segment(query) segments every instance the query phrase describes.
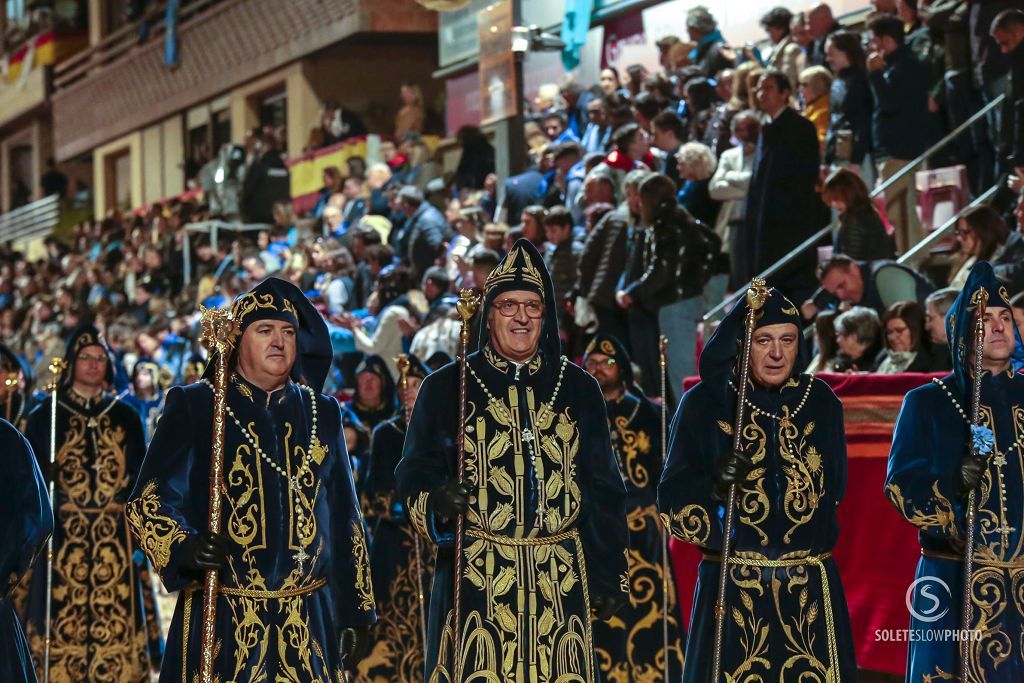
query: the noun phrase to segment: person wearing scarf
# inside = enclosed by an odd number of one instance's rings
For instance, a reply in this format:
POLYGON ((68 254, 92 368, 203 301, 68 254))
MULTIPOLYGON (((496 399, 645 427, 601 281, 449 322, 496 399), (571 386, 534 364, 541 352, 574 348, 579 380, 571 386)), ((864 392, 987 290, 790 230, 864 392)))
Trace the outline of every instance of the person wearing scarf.
POLYGON ((209 498, 216 355, 200 383, 172 388, 126 511, 131 530, 170 592, 181 591, 170 628, 160 679, 163 683, 199 679, 203 615, 203 577, 208 570, 220 574, 214 626, 217 646, 213 668, 216 681, 336 681, 353 669, 365 650, 367 629, 376 619, 364 526, 354 487, 339 403, 321 391, 333 359, 325 320, 294 284, 271 276, 237 299, 230 310, 240 332, 228 361, 223 453, 221 532, 209 532, 209 498))
POLYGON ((968 642, 969 668, 968 683, 1000 683, 1024 680, 1024 651, 1020 636, 1024 623, 1024 597, 1018 587, 1024 560, 1024 403, 1024 347, 1013 320, 1009 297, 987 261, 976 262, 965 286, 945 317, 953 373, 908 392, 896 422, 884 493, 902 517, 918 528, 921 554, 917 570, 918 584, 913 594, 906 681, 960 680, 960 641, 943 635, 966 627, 974 637, 968 642), (974 489, 977 508, 972 583, 973 623, 961 624, 967 500, 974 489), (974 319, 982 293, 987 295, 981 375, 974 375, 974 319), (976 381, 980 383, 980 426, 971 425, 972 397, 976 381))
MULTIPOLYGON (((47 479, 54 479, 54 543, 49 668, 50 682, 135 683, 148 679, 151 663, 140 568, 133 561, 136 545, 129 535, 124 505, 137 479, 145 452, 144 428, 138 412, 108 391, 114 384, 113 354, 96 328, 84 325, 69 337, 64 358, 66 365, 58 379, 56 418, 56 454, 51 467, 51 400, 41 401, 28 416, 25 433, 47 479)), ((26 633, 40 679, 44 670, 47 590, 46 559, 35 565, 28 591, 26 633)))
POLYGON ((521 238, 487 279, 480 311, 479 349, 466 359, 465 478, 458 481, 459 365, 453 363, 431 374, 422 384, 396 471, 398 493, 416 530, 437 544, 428 624, 426 678, 431 681, 513 680, 517 681, 562 680, 596 683, 600 678, 590 617, 609 620, 628 597, 626 494, 610 441, 604 397, 595 380, 561 355, 552 282, 537 249, 521 238), (454 622, 454 532, 458 515, 466 515, 459 579, 461 586, 460 621, 454 622), (459 652, 452 652, 453 631, 458 630, 459 652))
POLYGON ((800 342, 800 316, 795 305, 773 287, 755 321, 739 451, 732 450, 741 370, 738 365, 748 309, 745 297, 729 312, 704 349, 699 362, 700 382, 685 394, 672 423, 667 463, 658 488, 658 507, 673 536, 697 546, 702 553, 685 656, 684 683, 706 683, 711 680, 726 501, 730 486, 736 484, 736 507, 729 545, 721 671, 727 681, 855 681, 857 676, 853 638, 842 584, 832 553, 839 534, 837 509, 843 498, 847 479, 847 455, 842 405, 825 382, 803 373, 806 362, 800 342))

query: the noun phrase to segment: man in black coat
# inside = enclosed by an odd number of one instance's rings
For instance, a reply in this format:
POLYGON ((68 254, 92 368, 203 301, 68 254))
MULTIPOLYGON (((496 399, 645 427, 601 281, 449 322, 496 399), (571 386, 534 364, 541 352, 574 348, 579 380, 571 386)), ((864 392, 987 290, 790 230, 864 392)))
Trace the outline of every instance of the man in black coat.
MULTIPOLYGON (((824 205, 815 189, 820 161, 819 144, 814 125, 787 105, 792 97, 792 85, 782 71, 769 70, 761 80, 756 92, 761 107, 771 120, 762 129, 756 153, 752 178, 747 198, 745 223, 732 233, 732 250, 734 283, 741 285, 776 262, 827 222, 824 205)), ((813 249, 807 252, 774 277, 774 285, 790 296, 801 300, 815 289, 814 275, 815 255, 813 249)))
POLYGON ((504 197, 503 202, 506 212, 506 222, 510 225, 518 225, 521 221, 523 211, 526 207, 536 204, 541 195, 543 176, 536 166, 532 166, 522 173, 508 178, 504 184, 504 197))
MULTIPOLYGON (((897 173, 928 148, 930 142, 928 100, 929 67, 920 61, 905 42, 905 28, 901 19, 892 15, 880 15, 870 21, 869 28, 872 34, 872 51, 868 57, 869 81, 875 100, 872 122, 874 152, 879 178, 883 182, 897 173)), ((910 173, 885 191, 886 213, 895 230, 897 251, 902 254, 919 241, 922 234, 918 217, 914 174, 910 173)))
POLYGON ((1010 57, 1010 82, 1002 108, 1002 146, 1008 154, 1009 165, 1018 177, 1024 177, 1024 9, 1011 9, 1001 12, 992 22, 991 35, 1003 53, 1010 57))
POLYGON ((399 192, 398 199, 399 209, 407 218, 406 228, 408 252, 401 255, 402 260, 410 264, 414 276, 418 281, 435 262, 442 246, 449 233, 449 228, 444 216, 436 207, 425 201, 422 193, 416 186, 406 185, 399 192))

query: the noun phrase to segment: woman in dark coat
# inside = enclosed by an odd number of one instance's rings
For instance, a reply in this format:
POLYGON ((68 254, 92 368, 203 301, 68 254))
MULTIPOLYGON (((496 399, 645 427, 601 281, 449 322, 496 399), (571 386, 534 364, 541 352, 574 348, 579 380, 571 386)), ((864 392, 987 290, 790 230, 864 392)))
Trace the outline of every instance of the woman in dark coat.
POLYGON ((830 121, 825 142, 824 164, 829 165, 845 163, 858 167, 862 165, 871 148, 871 120, 873 101, 867 78, 866 67, 866 56, 858 34, 847 31, 837 31, 826 40, 826 58, 835 77, 830 88, 830 121))
POLYGON ((846 168, 839 168, 830 174, 823 185, 822 196, 824 202, 839 213, 840 226, 833 243, 834 253, 844 254, 858 261, 871 261, 895 258, 895 244, 892 236, 888 234, 877 208, 871 199, 866 185, 859 175, 846 168))

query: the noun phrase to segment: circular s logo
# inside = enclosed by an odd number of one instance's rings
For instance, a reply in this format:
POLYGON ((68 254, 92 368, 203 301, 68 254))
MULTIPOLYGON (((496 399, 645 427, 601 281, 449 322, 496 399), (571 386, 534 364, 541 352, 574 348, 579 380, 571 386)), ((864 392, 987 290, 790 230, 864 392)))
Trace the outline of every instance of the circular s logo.
POLYGON ((928 623, 934 622, 940 619, 949 612, 948 602, 951 597, 950 587, 942 579, 932 576, 922 576, 914 581, 908 588, 905 599, 908 610, 916 620, 928 623), (914 598, 916 592, 920 597, 916 610, 914 604, 914 598))

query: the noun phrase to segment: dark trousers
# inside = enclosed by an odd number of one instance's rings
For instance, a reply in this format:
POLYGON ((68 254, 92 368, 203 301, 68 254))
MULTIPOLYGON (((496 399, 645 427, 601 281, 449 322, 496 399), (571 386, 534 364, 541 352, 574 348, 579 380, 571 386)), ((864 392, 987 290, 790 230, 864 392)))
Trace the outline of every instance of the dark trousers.
MULTIPOLYGON (((967 131, 961 134, 952 144, 961 160, 967 166, 971 195, 976 197, 990 187, 994 183, 995 155, 995 147, 990 140, 988 119, 984 117, 967 131)), ((972 114, 983 106, 981 95, 974 87, 970 72, 947 72, 945 77, 946 99, 946 108, 949 119, 948 123, 951 130, 968 120, 972 114)))
POLYGON ((634 303, 628 310, 628 320, 632 359, 634 363, 640 368, 640 376, 637 382, 648 396, 660 396, 659 328, 657 315, 647 311, 638 304, 634 303))

